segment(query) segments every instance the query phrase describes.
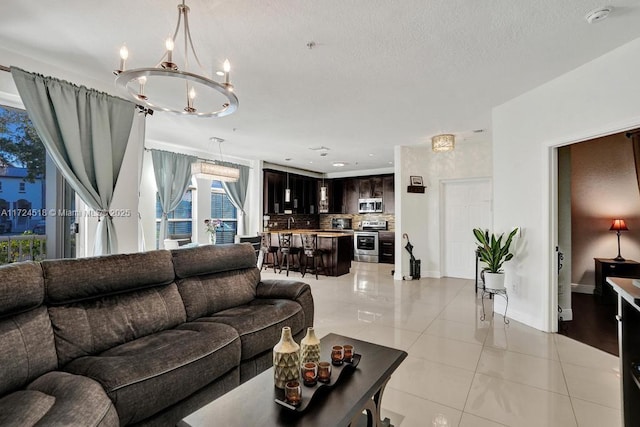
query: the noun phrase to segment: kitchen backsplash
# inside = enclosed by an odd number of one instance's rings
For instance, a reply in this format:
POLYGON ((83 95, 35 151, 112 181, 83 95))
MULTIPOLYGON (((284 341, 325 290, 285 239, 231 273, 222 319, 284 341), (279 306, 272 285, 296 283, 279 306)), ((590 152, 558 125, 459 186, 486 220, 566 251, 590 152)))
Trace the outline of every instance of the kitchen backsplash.
POLYGON ((386 220, 387 222, 389 231, 395 231, 395 214, 372 213, 370 214, 277 214, 270 214, 268 220, 263 220, 263 228, 265 231, 270 230, 284 230, 288 228, 288 224, 289 218, 294 218, 290 225, 290 229, 319 229, 328 230, 332 228, 331 222, 333 218, 350 218, 352 221, 352 229, 359 229, 359 223, 365 220, 386 220))
POLYGON ((359 223, 365 220, 387 220, 387 227, 389 231, 395 231, 395 214, 374 213, 369 214, 320 214, 320 229, 331 229, 331 222, 333 218, 350 218, 352 221, 352 229, 359 229, 359 223))

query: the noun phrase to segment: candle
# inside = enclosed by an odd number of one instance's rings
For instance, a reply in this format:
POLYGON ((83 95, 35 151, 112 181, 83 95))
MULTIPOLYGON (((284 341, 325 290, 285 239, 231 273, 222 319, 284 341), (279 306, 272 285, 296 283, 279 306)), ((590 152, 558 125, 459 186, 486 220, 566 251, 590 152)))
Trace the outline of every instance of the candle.
POLYGON ((318 368, 316 362, 308 362, 303 365, 302 370, 302 376, 304 385, 308 386, 312 386, 316 384, 317 380, 318 368))
POLYGON ((330 381, 331 371, 331 365, 329 362, 323 361, 324 362, 319 362, 318 367, 318 381, 325 383, 327 383, 330 381))
POLYGON ((348 363, 351 363, 352 361, 354 352, 353 347, 352 345, 345 345, 343 346, 344 352, 344 361, 348 363))
POLYGON ((332 363, 337 366, 343 365, 342 364, 344 355, 342 346, 333 346, 332 348, 331 357, 332 363))
POLYGON ((301 389, 299 381, 288 381, 285 386, 285 402, 293 406, 297 406, 300 404, 302 399, 301 394, 301 389))

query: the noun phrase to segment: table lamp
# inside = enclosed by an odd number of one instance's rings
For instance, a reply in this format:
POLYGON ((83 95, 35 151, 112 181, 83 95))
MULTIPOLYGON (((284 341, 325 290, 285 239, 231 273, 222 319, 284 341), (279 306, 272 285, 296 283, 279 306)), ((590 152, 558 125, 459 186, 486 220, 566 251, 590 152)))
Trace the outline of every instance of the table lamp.
POLYGON ((617 236, 618 250, 618 254, 616 258, 613 259, 616 261, 625 261, 625 259, 621 256, 620 251, 620 232, 623 231, 628 231, 628 227, 626 225, 624 220, 622 219, 615 219, 612 224, 609 230, 610 231, 616 231, 617 236))

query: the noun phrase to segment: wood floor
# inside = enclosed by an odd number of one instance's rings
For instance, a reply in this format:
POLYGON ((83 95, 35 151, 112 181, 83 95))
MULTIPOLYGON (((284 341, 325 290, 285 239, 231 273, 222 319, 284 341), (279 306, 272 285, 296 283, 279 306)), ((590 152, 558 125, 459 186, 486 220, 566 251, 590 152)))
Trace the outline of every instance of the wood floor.
POLYGON ((559 333, 584 343, 602 350, 618 357, 619 353, 617 334, 616 308, 615 304, 603 304, 592 294, 572 293, 572 298, 573 320, 559 323, 559 333))

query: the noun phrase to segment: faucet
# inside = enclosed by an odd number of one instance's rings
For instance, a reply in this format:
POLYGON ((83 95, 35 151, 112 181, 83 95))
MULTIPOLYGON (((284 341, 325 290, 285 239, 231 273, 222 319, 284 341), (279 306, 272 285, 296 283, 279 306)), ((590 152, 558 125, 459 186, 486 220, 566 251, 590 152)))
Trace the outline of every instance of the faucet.
POLYGON ((295 221, 293 217, 289 217, 287 220, 287 229, 290 229, 291 227, 291 223, 295 223, 295 221))

